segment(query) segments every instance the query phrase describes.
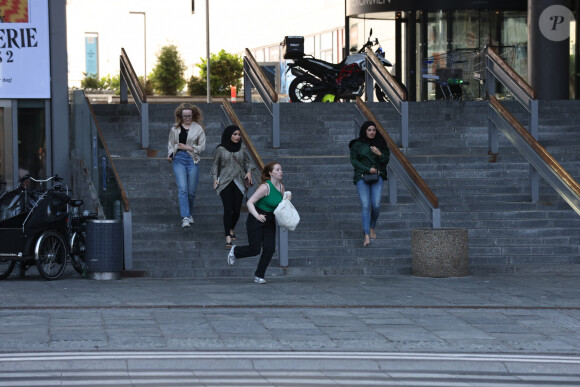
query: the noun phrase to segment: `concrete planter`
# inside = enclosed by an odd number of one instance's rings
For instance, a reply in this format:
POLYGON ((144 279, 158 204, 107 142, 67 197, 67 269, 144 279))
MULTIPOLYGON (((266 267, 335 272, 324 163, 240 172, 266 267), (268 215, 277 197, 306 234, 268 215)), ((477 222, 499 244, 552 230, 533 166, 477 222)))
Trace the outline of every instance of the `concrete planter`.
POLYGON ((457 277, 469 275, 468 258, 468 232, 464 229, 457 229, 442 228, 438 229, 416 229, 412 230, 411 240, 412 258, 412 271, 413 275, 428 277, 457 277))

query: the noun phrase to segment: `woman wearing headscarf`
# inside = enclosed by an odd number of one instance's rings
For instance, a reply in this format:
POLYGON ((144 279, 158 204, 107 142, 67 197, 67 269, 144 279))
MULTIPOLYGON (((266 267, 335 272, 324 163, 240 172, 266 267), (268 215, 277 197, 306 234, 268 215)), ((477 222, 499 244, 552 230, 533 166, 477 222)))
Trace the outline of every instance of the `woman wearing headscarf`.
POLYGON ((367 121, 362 124, 359 133, 359 137, 352 140, 349 144, 351 165, 352 164, 354 168, 354 174, 353 183, 356 185, 361 203, 361 208, 362 224, 364 235, 364 239, 363 246, 368 246, 372 239, 376 239, 375 227, 380 213, 380 206, 383 183, 387 178, 386 168, 389 160, 390 153, 386 142, 382 135, 377 132, 375 123, 371 121, 367 121), (379 175, 375 182, 365 182, 364 174, 375 175, 379 175))
POLYGON ((214 188, 220 196, 224 207, 223 220, 225 239, 226 237, 226 248, 232 248, 232 241, 236 239, 234 231, 240 215, 243 198, 246 191, 245 180, 251 185, 252 181, 251 173, 253 166, 249 155, 246 150, 242 150, 241 132, 239 127, 232 125, 225 128, 222 134, 221 142, 216 149, 211 174, 214 180, 214 188))

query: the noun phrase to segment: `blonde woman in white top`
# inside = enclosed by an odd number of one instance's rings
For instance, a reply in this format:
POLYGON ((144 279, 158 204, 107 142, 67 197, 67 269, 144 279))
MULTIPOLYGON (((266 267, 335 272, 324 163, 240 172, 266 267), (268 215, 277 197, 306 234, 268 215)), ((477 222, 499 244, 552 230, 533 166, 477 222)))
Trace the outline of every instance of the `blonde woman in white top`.
POLYGON ((180 215, 182 219, 182 228, 188 228, 194 221, 192 216, 196 190, 199 179, 199 166, 200 154, 205 148, 206 139, 202 122, 202 111, 197 107, 188 103, 181 103, 175 111, 175 123, 170 130, 168 142, 168 152, 167 161, 171 162, 176 180, 178 189, 178 199, 180 211, 180 215))

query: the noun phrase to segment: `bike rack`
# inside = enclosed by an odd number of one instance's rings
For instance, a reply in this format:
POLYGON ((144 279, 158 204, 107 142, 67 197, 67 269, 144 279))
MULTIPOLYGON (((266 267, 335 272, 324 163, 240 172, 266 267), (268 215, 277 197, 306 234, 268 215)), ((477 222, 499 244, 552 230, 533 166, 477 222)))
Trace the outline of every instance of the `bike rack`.
POLYGON ((406 93, 401 87, 398 82, 384 67, 371 49, 367 47, 367 55, 365 60, 366 66, 365 76, 366 90, 365 89, 367 102, 373 102, 374 81, 386 93, 390 101, 401 116, 400 137, 400 145, 404 148, 409 147, 409 135, 408 131, 409 123, 409 114, 407 97, 406 93))
POLYGON ((272 117, 272 142, 275 149, 280 148, 280 108, 278 100, 278 96, 274 88, 264 74, 262 70, 254 58, 250 51, 246 48, 243 60, 244 78, 244 102, 252 102, 252 86, 257 90, 270 113, 272 117))

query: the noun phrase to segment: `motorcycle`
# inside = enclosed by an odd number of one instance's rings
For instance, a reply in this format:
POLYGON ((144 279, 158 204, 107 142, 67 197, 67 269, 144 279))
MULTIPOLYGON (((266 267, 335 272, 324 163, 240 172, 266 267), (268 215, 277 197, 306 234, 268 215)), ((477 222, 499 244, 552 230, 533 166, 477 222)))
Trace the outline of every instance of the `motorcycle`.
MULTIPOLYGON (((302 57, 294 59, 293 63, 288 63, 288 70, 296 77, 289 86, 289 94, 291 102, 317 102, 324 101, 349 100, 363 95, 365 86, 366 48, 378 46, 375 52, 381 63, 387 68, 393 65, 385 58, 385 54, 377 39, 371 40, 372 32, 371 28, 367 42, 355 53, 348 56, 341 62, 337 64, 330 63, 313 57, 302 57)), ((375 91, 378 101, 386 101, 386 97, 378 85, 375 85, 375 91)))

